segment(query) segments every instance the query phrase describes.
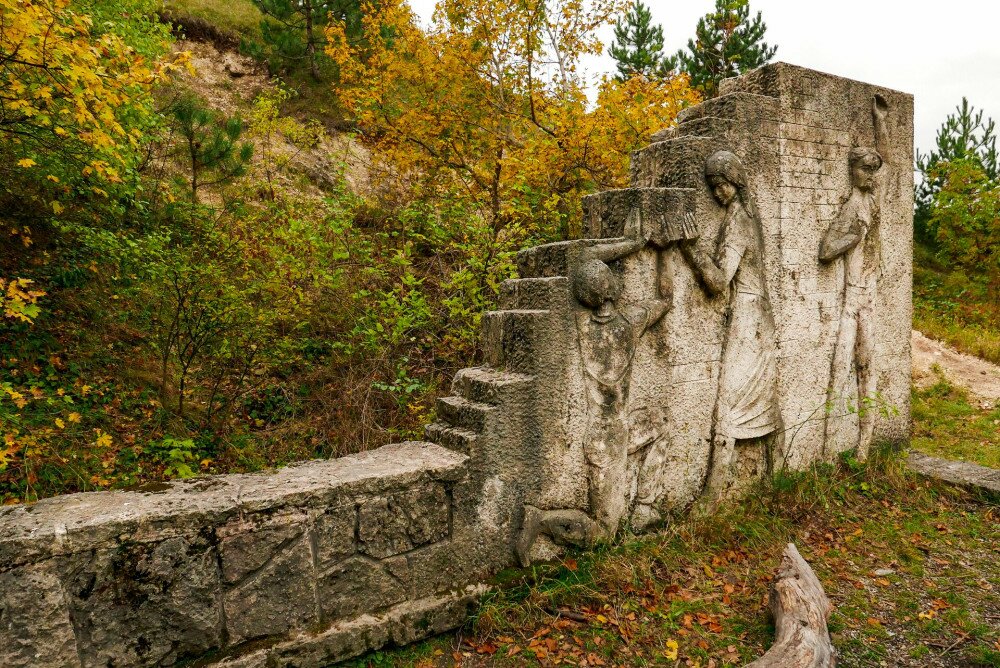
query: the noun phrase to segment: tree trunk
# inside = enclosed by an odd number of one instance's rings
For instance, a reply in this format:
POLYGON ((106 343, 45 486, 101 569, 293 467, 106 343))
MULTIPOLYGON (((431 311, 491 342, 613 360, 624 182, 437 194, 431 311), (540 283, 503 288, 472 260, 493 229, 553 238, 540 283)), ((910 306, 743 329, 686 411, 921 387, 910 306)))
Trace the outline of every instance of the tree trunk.
POLYGON ((770 604, 775 621, 776 635, 775 643, 763 657, 749 664, 744 668, 833 668, 836 664, 836 653, 827 630, 827 620, 833 606, 826 596, 821 584, 809 565, 801 556, 794 545, 789 543, 784 552, 782 563, 772 585, 770 604))
POLYGON ((316 46, 314 37, 313 14, 313 8, 311 0, 307 0, 305 4, 306 33, 307 37, 307 49, 310 66, 310 72, 313 79, 319 82, 320 78, 317 60, 316 46))

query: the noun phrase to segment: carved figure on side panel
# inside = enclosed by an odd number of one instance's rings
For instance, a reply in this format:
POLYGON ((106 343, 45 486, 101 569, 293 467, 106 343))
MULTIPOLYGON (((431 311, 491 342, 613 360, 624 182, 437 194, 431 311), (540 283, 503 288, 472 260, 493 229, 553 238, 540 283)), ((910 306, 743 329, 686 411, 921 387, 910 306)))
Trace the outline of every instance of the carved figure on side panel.
POLYGON ((713 499, 723 496, 737 484, 749 482, 746 478, 760 477, 769 472, 774 451, 780 448, 783 430, 778 401, 777 380, 777 349, 774 319, 765 276, 762 226, 755 202, 749 190, 746 171, 738 157, 729 151, 717 151, 706 160, 705 173, 714 198, 726 211, 714 258, 689 241, 681 243, 682 252, 710 296, 728 292, 729 297, 722 352, 718 392, 713 421, 711 460, 704 492, 713 499))
POLYGON ((864 405, 876 396, 875 378, 872 367, 875 338, 872 308, 881 272, 880 222, 881 194, 876 181, 876 174, 882 167, 887 144, 886 118, 888 107, 882 96, 874 95, 872 109, 877 148, 857 147, 849 152, 851 191, 821 242, 819 256, 821 262, 839 262, 843 264, 843 284, 840 288, 841 311, 831 368, 825 435, 825 451, 836 452, 857 448, 859 458, 866 458, 871 444, 875 414, 864 405), (842 418, 857 411, 857 429, 853 422, 842 418))

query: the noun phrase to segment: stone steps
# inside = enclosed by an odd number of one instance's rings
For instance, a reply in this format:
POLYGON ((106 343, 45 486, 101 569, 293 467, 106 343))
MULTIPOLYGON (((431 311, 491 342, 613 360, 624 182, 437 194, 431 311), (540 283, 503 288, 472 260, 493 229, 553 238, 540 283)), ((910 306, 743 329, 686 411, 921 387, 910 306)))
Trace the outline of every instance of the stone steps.
POLYGON ((657 143, 680 137, 697 136, 709 137, 717 135, 719 128, 733 124, 733 119, 710 116, 711 117, 700 117, 682 122, 677 125, 658 131, 651 136, 650 143, 657 143))
POLYGON ((437 400, 436 407, 439 420, 451 426, 463 428, 478 434, 482 432, 491 413, 498 409, 494 406, 478 402, 474 402, 459 396, 447 396, 437 400))
POLYGON ((690 122, 696 119, 712 117, 724 119, 741 119, 757 115, 761 108, 766 108, 775 103, 776 99, 772 97, 744 92, 732 92, 703 102, 683 110, 678 115, 677 119, 680 124, 690 122))
POLYGON ((453 381, 453 395, 437 399, 437 421, 425 427, 425 436, 429 442, 466 454, 471 454, 479 436, 486 430, 489 419, 505 406, 513 406, 520 394, 531 390, 534 380, 533 376, 502 371, 486 367, 475 367, 459 370, 453 381))
POLYGON ((472 452, 478 438, 478 434, 471 430, 460 427, 455 427, 445 422, 438 421, 425 426, 424 435, 427 440, 440 446, 467 455, 472 452))
POLYGON ((544 310, 560 300, 565 300, 565 296, 569 291, 568 278, 560 276, 541 277, 510 279, 504 281, 500 287, 499 302, 502 310, 544 310))
POLYGON ((452 393, 471 402, 494 405, 501 405, 529 387, 534 382, 534 377, 523 374, 500 371, 486 367, 474 367, 461 370, 455 375, 452 386, 452 393))
POLYGON ((677 115, 678 125, 655 133, 648 146, 632 154, 630 183, 634 187, 667 187, 682 188, 703 187, 703 160, 717 149, 734 149, 725 138, 748 132, 775 137, 777 132, 776 111, 777 98, 748 92, 735 91, 703 102, 683 110, 677 115))
POLYGON ((632 154, 630 180, 632 187, 693 188, 704 188, 704 159, 715 151, 725 147, 724 143, 714 137, 698 136, 679 136, 667 140, 654 143, 632 154))

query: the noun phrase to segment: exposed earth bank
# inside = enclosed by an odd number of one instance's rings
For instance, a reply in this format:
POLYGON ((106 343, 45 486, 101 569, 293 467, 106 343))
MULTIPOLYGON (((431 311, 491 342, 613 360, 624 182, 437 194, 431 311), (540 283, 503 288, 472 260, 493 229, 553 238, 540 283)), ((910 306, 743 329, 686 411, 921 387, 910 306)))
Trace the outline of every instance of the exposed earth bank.
POLYGON ((912 333, 912 371, 914 383, 919 387, 925 387, 934 383, 937 377, 931 367, 936 364, 951 383, 967 390, 973 395, 982 408, 990 408, 1000 402, 1000 366, 973 356, 958 352, 943 343, 927 337, 915 329, 912 333))

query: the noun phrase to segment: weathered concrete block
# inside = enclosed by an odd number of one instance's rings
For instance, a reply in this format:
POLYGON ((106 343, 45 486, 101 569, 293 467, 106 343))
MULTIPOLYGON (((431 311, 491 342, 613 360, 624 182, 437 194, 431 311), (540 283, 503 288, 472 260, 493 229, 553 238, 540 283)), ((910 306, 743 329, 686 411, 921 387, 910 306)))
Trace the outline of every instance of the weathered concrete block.
POLYGON ((317 568, 322 569, 332 564, 340 561, 356 553, 357 509, 355 504, 349 504, 327 509, 314 519, 313 530, 315 544, 317 568))
MULTIPOLYGON (((0 510, 0 554, 11 558, 0 561, 0 666, 166 666, 194 662, 245 667, 276 665, 270 648, 302 634, 371 612, 387 611, 408 601, 411 591, 407 557, 393 555, 444 541, 450 536, 452 508, 451 488, 465 481, 467 457, 428 443, 408 442, 336 460, 305 463, 267 474, 222 476, 166 485, 144 491, 78 494, 0 510)), ((380 618, 359 647, 374 648, 389 640, 389 618, 380 618)), ((288 659, 290 665, 327 665, 288 659)))
POLYGON ((364 501, 359 509, 358 534, 361 552, 376 558, 383 558, 411 550, 417 547, 441 540, 448 535, 450 511, 449 500, 443 485, 431 484, 416 487, 397 493, 364 501))
POLYGON ((927 455, 919 452, 914 451, 909 453, 908 460, 908 467, 923 476, 957 485, 976 492, 982 493, 993 499, 1000 499, 1000 471, 968 462, 953 461, 927 455))
POLYGON ((0 574, 0 665, 9 668, 31 668, 35 666, 81 666, 70 611, 61 581, 50 560, 16 568, 0 574))
POLYGON ((236 643, 262 637, 281 635, 293 629, 313 627, 319 623, 320 617, 312 555, 308 538, 300 533, 298 538, 274 551, 266 563, 226 591, 224 596, 226 626, 231 642, 236 643))
POLYGON ((366 614, 335 624, 322 633, 314 635, 305 634, 291 641, 277 645, 269 653, 267 665, 282 668, 320 668, 354 657, 392 642, 398 644, 414 642, 459 626, 467 620, 479 597, 486 589, 481 586, 469 586, 459 592, 428 597, 402 603, 381 614, 366 614))
POLYGON ((231 584, 243 580, 266 565, 291 542, 301 540, 308 527, 308 515, 303 512, 283 512, 276 514, 260 514, 233 520, 216 531, 219 542, 223 578, 226 583, 231 584))
POLYGON ((196 658, 208 651, 221 646, 223 639, 220 602, 221 582, 216 548, 201 536, 192 538, 172 537, 159 543, 145 544, 125 543, 108 549, 56 558, 76 630, 78 651, 84 666, 172 665, 182 660, 196 658))
POLYGON ((408 566, 405 557, 396 557, 379 561, 359 556, 351 558, 334 566, 319 577, 317 585, 319 602, 325 620, 347 619, 367 612, 379 612, 406 599, 408 586, 408 566))

